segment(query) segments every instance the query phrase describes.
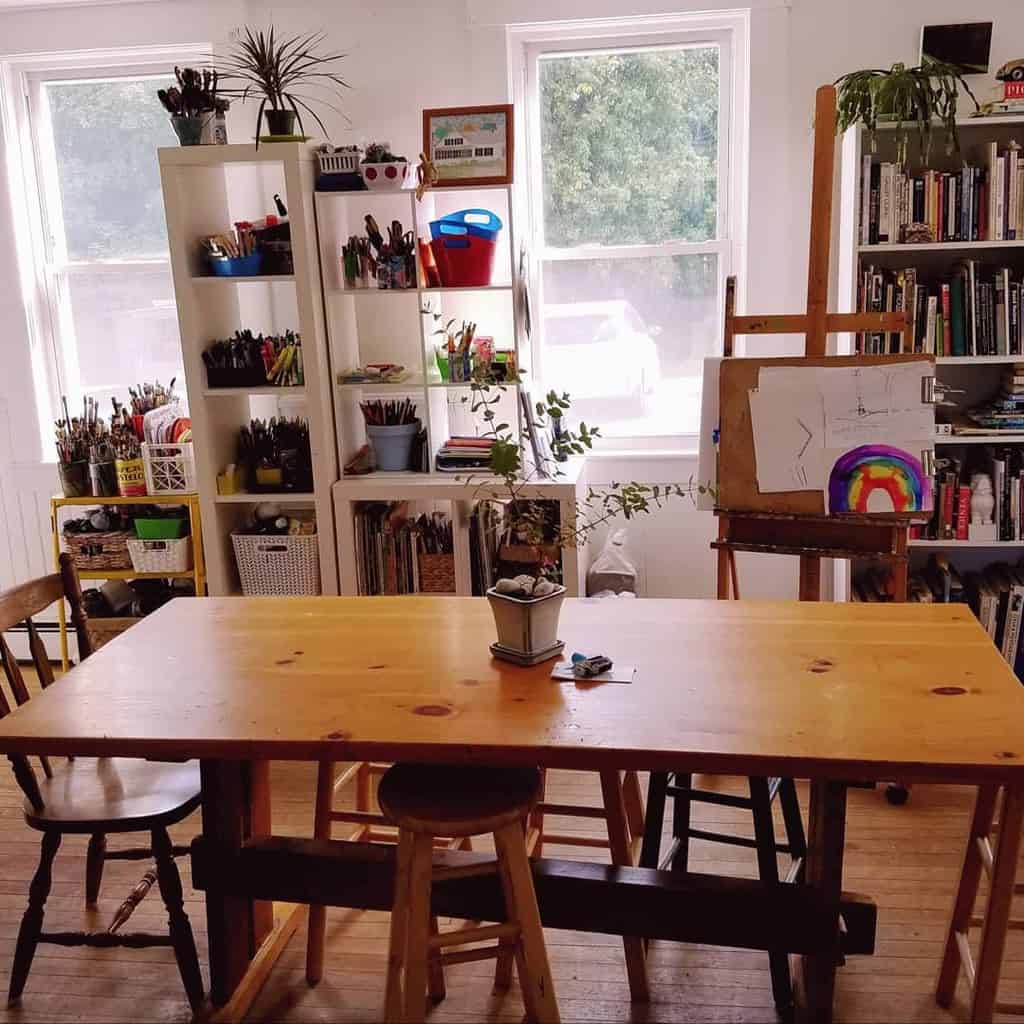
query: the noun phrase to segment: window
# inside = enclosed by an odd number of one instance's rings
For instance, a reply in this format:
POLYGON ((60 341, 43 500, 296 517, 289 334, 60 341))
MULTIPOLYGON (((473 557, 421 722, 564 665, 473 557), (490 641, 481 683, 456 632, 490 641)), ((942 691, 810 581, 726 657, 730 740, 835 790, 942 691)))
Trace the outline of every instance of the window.
POLYGON ((118 66, 84 67, 79 64, 46 67, 44 61, 8 69, 7 86, 22 97, 23 104, 7 102, 8 134, 19 141, 21 154, 18 178, 26 200, 20 219, 19 248, 32 316, 37 377, 44 451, 50 442, 46 425, 61 414, 61 396, 66 396, 73 411, 81 408, 84 397, 97 398, 102 413, 109 416, 111 396, 126 401, 129 387, 143 380, 183 381, 175 299, 169 263, 157 148, 178 144, 165 112, 155 97, 157 89, 173 83, 173 57, 158 61, 150 57, 118 66))
POLYGON ((556 29, 510 30, 519 40, 524 63, 519 108, 526 115, 528 220, 536 266, 531 285, 540 314, 534 354, 536 372, 544 387, 570 392, 574 416, 599 425, 614 447, 671 445, 698 432, 702 360, 720 349, 723 282, 735 265, 732 247, 738 228, 733 212, 739 161, 736 67, 737 37, 745 23, 733 14, 714 21, 704 16, 574 25, 556 29))

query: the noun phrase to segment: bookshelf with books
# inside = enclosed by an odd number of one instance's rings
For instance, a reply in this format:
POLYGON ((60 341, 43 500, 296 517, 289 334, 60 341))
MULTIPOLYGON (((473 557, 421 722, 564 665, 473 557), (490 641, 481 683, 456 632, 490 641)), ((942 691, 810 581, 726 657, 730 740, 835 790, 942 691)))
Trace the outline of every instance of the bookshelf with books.
MULTIPOLYGON (((1024 452, 1024 379, 1018 397, 1013 380, 1024 373, 1024 115, 959 119, 960 152, 946 153, 944 130, 936 125, 927 161, 912 136, 906 166, 898 165, 895 126, 879 124, 874 141, 863 127, 854 127, 843 137, 838 290, 839 311, 906 311, 909 329, 903 334, 848 334, 838 337, 837 353, 889 354, 915 352, 935 355, 937 380, 947 389, 946 402, 937 409, 935 514, 931 522, 915 529, 910 540, 911 572, 921 573, 936 549, 958 549, 972 562, 993 558, 991 548, 1024 548, 1020 494, 1024 452), (968 536, 971 475, 990 474, 1002 517, 993 539, 968 536)), ((852 579, 838 572, 836 592, 852 594, 852 579)), ((864 569, 854 566, 854 579, 864 569)))

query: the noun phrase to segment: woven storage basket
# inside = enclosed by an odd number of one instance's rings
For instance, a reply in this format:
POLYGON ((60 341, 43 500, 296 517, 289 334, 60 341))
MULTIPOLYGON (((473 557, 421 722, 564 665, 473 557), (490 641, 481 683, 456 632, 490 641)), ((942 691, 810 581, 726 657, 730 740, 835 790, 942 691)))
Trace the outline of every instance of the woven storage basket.
POLYGON ((454 554, 431 554, 420 552, 419 557, 420 591, 426 593, 449 593, 453 595, 456 591, 454 554))
POLYGON ((146 492, 152 496, 169 496, 193 493, 197 490, 193 445, 191 442, 157 444, 143 443, 142 448, 146 482, 146 492))
POLYGON ((252 535, 235 533, 232 538, 243 595, 247 596, 302 595, 317 595, 321 593, 318 539, 317 535, 282 536, 252 535))
POLYGON ((77 534, 64 532, 64 542, 73 559, 77 569, 86 571, 105 570, 128 570, 132 567, 127 542, 134 537, 131 531, 109 531, 77 534))
POLYGON ((192 565, 191 537, 176 539, 146 540, 138 539, 129 539, 128 546, 133 569, 137 572, 160 572, 181 573, 189 571, 192 565))

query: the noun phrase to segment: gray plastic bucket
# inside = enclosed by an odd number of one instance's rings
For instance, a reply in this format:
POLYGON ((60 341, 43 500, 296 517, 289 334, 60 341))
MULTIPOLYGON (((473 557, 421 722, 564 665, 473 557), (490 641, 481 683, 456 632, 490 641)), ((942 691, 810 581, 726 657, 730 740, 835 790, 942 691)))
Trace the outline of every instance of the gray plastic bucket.
POLYGON ((366 425, 366 432, 374 453, 377 469, 381 471, 398 471, 409 470, 413 443, 421 428, 420 421, 416 419, 414 423, 390 426, 366 425))

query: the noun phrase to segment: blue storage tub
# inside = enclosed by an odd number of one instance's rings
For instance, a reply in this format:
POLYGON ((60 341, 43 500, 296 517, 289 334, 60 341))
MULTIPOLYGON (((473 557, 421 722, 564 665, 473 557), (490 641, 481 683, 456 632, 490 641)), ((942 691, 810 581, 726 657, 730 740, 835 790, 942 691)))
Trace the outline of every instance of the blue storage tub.
POLYGON ((209 263, 214 276, 229 277, 255 276, 260 274, 262 266, 262 251, 257 251, 241 257, 223 259, 219 258, 210 258, 209 263))
POLYGON ((472 235, 493 242, 503 226, 501 219, 491 211, 480 209, 467 209, 450 214, 430 223, 431 235, 432 239, 437 239, 443 236, 461 236, 472 235))

